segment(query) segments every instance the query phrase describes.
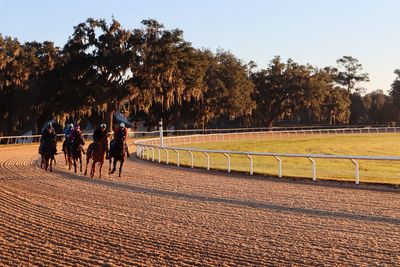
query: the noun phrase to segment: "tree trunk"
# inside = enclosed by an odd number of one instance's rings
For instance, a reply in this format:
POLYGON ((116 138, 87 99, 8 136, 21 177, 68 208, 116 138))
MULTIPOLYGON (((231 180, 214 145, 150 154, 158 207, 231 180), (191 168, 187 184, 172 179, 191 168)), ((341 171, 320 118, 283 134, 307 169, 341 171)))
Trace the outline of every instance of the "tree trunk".
POLYGON ((113 119, 115 111, 113 107, 112 109, 107 112, 107 118, 110 131, 113 131, 114 130, 113 119))
POLYGON ((38 127, 38 115, 36 111, 34 111, 34 114, 32 118, 32 135, 36 135, 39 134, 38 127))
POLYGON ((267 120, 266 126, 271 129, 273 128, 274 120, 272 119, 268 119, 270 120, 267 120))
POLYGON ((7 116, 6 118, 2 118, 0 121, 0 136, 6 136, 8 135, 7 126, 7 116))

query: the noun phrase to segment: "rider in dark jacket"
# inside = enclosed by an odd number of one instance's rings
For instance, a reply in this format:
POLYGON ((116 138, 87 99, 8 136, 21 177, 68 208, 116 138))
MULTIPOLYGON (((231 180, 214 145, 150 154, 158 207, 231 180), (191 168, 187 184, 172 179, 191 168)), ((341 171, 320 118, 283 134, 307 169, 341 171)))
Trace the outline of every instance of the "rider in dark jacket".
POLYGON ((72 123, 68 125, 64 132, 65 136, 65 140, 66 140, 70 137, 69 136, 73 130, 74 125, 72 123))
POLYGON ((39 154, 43 154, 42 153, 44 149, 44 145, 49 142, 51 143, 53 149, 53 153, 56 154, 57 154, 56 141, 56 134, 54 128, 53 128, 51 123, 48 123, 48 124, 44 129, 43 131, 40 139, 39 154))
POLYGON ((71 142, 74 142, 76 138, 77 138, 81 137, 82 133, 81 132, 80 127, 77 123, 74 128, 69 135, 69 140, 70 138, 71 142))
POLYGON ((69 149, 71 144, 70 139, 69 137, 71 133, 73 130, 74 125, 71 122, 64 131, 65 137, 65 139, 63 143, 63 151, 66 152, 68 148, 69 149))
POLYGON ((127 146, 126 141, 128 134, 126 127, 125 129, 125 125, 124 123, 120 123, 119 127, 114 130, 114 140, 117 141, 121 141, 125 143, 125 147, 127 154, 128 157, 130 157, 130 154, 128 150, 128 144, 127 146))
POLYGON ((104 148, 103 148, 106 152, 106 159, 110 158, 109 157, 108 141, 107 138, 106 124, 102 123, 104 124, 99 125, 101 126, 95 130, 93 134, 93 140, 94 142, 93 151, 104 137, 105 138, 105 142, 103 142, 104 148))

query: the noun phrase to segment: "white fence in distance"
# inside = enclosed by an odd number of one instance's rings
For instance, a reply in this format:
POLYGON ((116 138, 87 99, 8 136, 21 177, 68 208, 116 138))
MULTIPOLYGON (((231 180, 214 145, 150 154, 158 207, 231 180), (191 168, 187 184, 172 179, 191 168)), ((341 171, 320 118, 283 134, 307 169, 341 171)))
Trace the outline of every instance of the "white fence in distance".
POLYGON ((257 156, 266 157, 271 157, 275 158, 278 164, 278 176, 282 178, 282 157, 303 158, 308 159, 311 164, 312 178, 315 182, 317 178, 316 173, 317 167, 314 159, 320 158, 329 159, 349 160, 354 164, 355 170, 354 178, 356 185, 360 183, 359 167, 358 160, 391 161, 400 161, 400 157, 392 156, 388 157, 378 156, 364 156, 342 155, 306 154, 292 154, 280 153, 258 152, 248 152, 224 150, 212 150, 176 147, 173 145, 207 142, 212 142, 236 140, 255 139, 260 140, 270 138, 284 138, 292 136, 319 135, 332 134, 336 135, 343 134, 360 134, 383 133, 396 133, 400 132, 400 127, 382 127, 380 128, 353 128, 331 129, 320 129, 284 131, 252 132, 230 133, 219 134, 197 135, 166 137, 163 138, 164 146, 160 146, 160 138, 155 138, 137 141, 133 142, 138 146, 136 152, 138 157, 149 160, 155 161, 155 151, 158 151, 158 162, 160 163, 160 154, 162 149, 166 154, 166 164, 169 164, 169 151, 176 153, 177 159, 177 166, 180 166, 180 151, 185 152, 189 154, 191 159, 191 166, 193 169, 195 160, 193 152, 203 153, 207 160, 207 169, 210 170, 210 154, 215 153, 224 155, 227 160, 227 171, 231 172, 231 155, 245 155, 249 160, 249 173, 253 176, 253 157, 257 156))

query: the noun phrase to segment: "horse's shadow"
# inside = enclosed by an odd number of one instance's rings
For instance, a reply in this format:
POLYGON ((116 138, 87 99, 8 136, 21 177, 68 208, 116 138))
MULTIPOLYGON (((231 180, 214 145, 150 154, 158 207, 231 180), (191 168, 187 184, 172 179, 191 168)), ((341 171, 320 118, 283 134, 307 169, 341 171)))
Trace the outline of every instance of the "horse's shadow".
POLYGON ((207 202, 215 204, 224 204, 246 208, 263 210, 284 213, 288 213, 319 217, 326 217, 334 219, 346 219, 365 222, 378 222, 396 225, 400 225, 400 218, 391 217, 367 214, 359 214, 340 211, 333 211, 295 206, 287 206, 278 204, 262 202, 245 199, 235 199, 222 197, 218 197, 182 192, 170 191, 159 189, 146 187, 118 182, 117 181, 94 179, 67 172, 58 169, 56 173, 57 173, 62 175, 64 179, 78 180, 82 182, 102 186, 127 192, 145 194, 152 196, 190 201, 191 202, 207 202))

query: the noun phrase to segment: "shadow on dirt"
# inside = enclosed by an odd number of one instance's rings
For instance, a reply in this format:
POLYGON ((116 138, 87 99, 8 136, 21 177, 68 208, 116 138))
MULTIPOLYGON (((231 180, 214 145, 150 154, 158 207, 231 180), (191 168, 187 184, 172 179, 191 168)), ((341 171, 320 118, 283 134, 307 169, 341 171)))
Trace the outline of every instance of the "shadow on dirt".
POLYGON ((238 206, 277 212, 289 213, 293 213, 301 215, 322 217, 329 217, 335 219, 344 219, 361 221, 366 222, 378 222, 396 225, 400 225, 400 218, 363 214, 359 214, 337 211, 332 211, 317 209, 281 205, 270 203, 265 203, 248 200, 206 196, 202 195, 156 189, 109 180, 94 178, 90 178, 59 169, 54 172, 60 174, 66 179, 73 179, 88 183, 124 191, 136 193, 142 193, 154 196, 161 197, 178 199, 196 202, 206 202, 238 206))

